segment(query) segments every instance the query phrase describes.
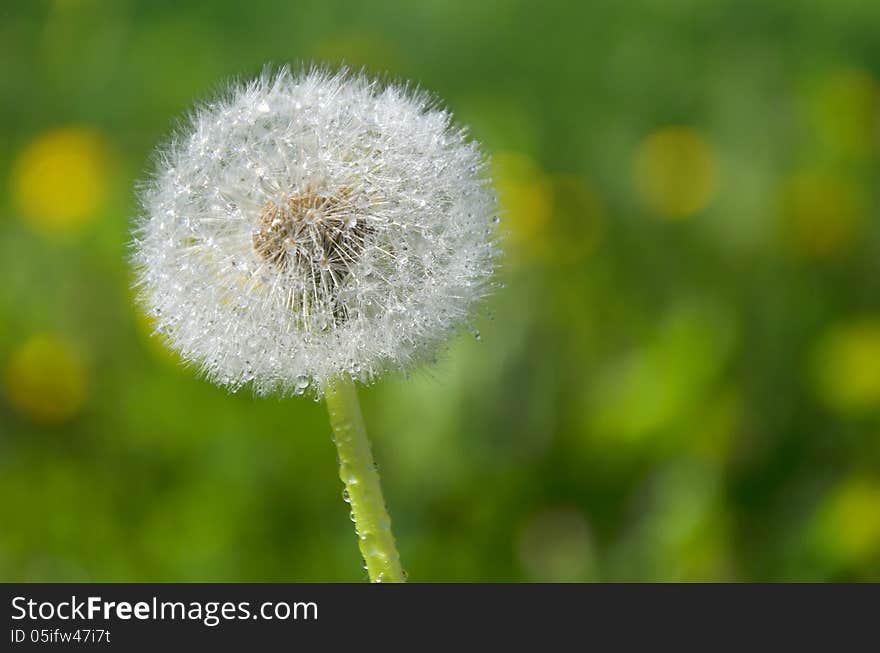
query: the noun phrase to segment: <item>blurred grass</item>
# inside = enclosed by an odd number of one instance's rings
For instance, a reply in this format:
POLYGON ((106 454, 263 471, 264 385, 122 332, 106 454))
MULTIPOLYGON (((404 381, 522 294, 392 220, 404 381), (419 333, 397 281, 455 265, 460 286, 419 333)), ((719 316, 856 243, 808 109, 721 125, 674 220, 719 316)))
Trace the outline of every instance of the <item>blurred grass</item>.
POLYGON ((877 191, 880 154, 880 5, 854 0, 563 2, 211 2, 62 0, 5 4, 0 10, 0 277, 0 577, 4 580, 358 580, 364 577, 336 472, 324 408, 307 400, 256 400, 246 392, 231 396, 198 379, 149 336, 149 325, 132 305, 125 251, 135 182, 148 167, 150 152, 194 101, 218 89, 227 77, 256 74, 266 62, 337 61, 414 80, 441 96, 491 153, 508 235, 503 291, 493 299, 478 340, 464 333, 437 362, 405 378, 394 374, 362 393, 405 565, 413 580, 880 580, 880 228, 877 191))

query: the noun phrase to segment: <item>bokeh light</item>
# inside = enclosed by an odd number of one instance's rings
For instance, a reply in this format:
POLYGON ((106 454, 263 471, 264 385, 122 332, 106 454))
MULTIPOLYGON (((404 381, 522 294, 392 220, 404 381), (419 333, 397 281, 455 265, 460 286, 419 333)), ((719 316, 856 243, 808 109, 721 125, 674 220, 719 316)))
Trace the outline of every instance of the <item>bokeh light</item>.
POLYGON ((880 89, 872 75, 866 69, 850 67, 832 68, 817 80, 809 97, 810 125, 818 136, 821 143, 831 154, 851 158, 864 158, 877 149, 880 139, 880 89))
POLYGON ((606 216, 605 208, 596 191, 582 178, 572 174, 550 175, 543 173, 532 158, 522 153, 506 151, 492 157, 492 174, 498 190, 501 213, 508 241, 515 259, 526 261, 539 259, 546 264, 572 264, 580 262, 595 250, 602 238, 606 216))
POLYGON ((843 413, 862 413, 880 408, 880 317, 868 317, 839 325, 832 328, 824 335, 815 348, 812 364, 817 393, 827 405, 843 413))
POLYGON ((817 515, 818 539, 826 554, 833 556, 837 563, 857 563, 861 561, 874 562, 880 554, 880 480, 858 476, 844 481, 830 493, 823 503, 817 515))
POLYGON ((526 154, 515 152, 503 152, 494 155, 492 159, 492 172, 498 191, 503 220, 513 246, 526 256, 536 256, 546 251, 546 232, 551 221, 553 206, 552 186, 549 179, 539 170, 535 161, 526 154))
POLYGON ((60 423, 71 419, 79 413, 86 399, 87 382, 85 365, 80 355, 70 346, 54 336, 41 334, 31 337, 19 345, 13 352, 6 366, 5 375, 6 394, 10 405, 21 415, 38 423, 60 423))
POLYGON ((783 207, 784 227, 786 239, 797 253, 807 257, 821 259, 833 257, 844 253, 855 244, 865 217, 865 202, 862 189, 849 180, 824 171, 810 170, 796 173, 787 180, 784 189, 783 207))
POLYGON ((95 131, 78 126, 50 131, 39 136, 21 151, 16 160, 13 183, 17 205, 23 219, 34 228, 44 234, 66 233, 76 230, 95 218, 107 199, 110 165, 106 146, 103 140, 95 131))
POLYGON ((715 195, 718 181, 716 157, 706 138, 700 131, 693 128, 676 126, 661 129, 649 135, 639 146, 634 163, 634 179, 636 192, 645 205, 658 216, 671 220, 687 218, 705 209, 715 195))

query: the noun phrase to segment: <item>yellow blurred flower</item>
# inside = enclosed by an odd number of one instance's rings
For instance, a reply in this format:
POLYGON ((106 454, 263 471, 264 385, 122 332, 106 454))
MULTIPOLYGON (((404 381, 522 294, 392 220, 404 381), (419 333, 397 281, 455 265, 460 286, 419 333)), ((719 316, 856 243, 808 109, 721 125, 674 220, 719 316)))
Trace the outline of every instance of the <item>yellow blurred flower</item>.
POLYGON ((673 220, 687 218, 705 209, 714 197, 717 186, 717 167, 715 155, 703 135, 696 129, 685 127, 668 127, 650 134, 639 146, 634 163, 634 181, 637 195, 646 206, 661 217, 673 220))
POLYGON ((552 191, 549 181, 533 160, 525 154, 513 152, 503 152, 492 157, 492 173, 495 180, 506 228, 509 230, 511 241, 515 244, 536 244, 537 239, 541 237, 551 217, 552 207, 552 191))
POLYGON ((529 258, 546 252, 548 248, 546 237, 547 228, 553 208, 553 197, 550 182, 534 161, 526 155, 516 152, 502 152, 492 157, 492 174, 498 193, 498 199, 501 205, 501 214, 510 245, 514 254, 529 258))
POLYGON ((880 407, 880 318, 871 318, 839 326, 831 330, 819 343, 814 353, 813 370, 818 394, 830 406, 844 413, 856 413, 869 409, 880 407))
POLYGON ((67 345, 50 335, 35 335, 28 339, 14 351, 6 368, 5 381, 8 401, 16 411, 38 423, 56 423, 68 420, 78 414, 86 400, 86 372, 83 360, 67 345))
POLYGON ((18 156, 13 170, 13 190, 22 218, 35 229, 45 234, 75 231, 93 219, 106 201, 108 190, 109 165, 106 147, 101 137, 94 131, 84 128, 65 128, 48 132, 27 145, 18 156))
POLYGON ((504 152, 492 157, 492 175, 498 190, 503 225, 509 237, 509 243, 514 252, 527 258, 543 258, 558 263, 577 263, 591 253, 600 242, 604 227, 604 208, 596 193, 579 177, 572 175, 551 176, 544 173, 530 157, 522 153, 504 152))
POLYGON ((819 540, 824 548, 844 561, 852 561, 856 562, 872 558, 880 553, 880 480, 864 478, 853 478, 845 481, 828 497, 818 512, 817 522, 819 540))
POLYGON ((857 68, 838 68, 822 77, 809 98, 809 112, 813 129, 823 144, 833 152, 854 157, 865 156, 877 147, 880 123, 880 94, 876 80, 867 71, 857 68))
POLYGON ((855 243, 865 215, 865 202, 861 189, 848 180, 823 171, 802 171, 792 176, 785 185, 783 193, 783 216, 786 233, 790 244, 799 254, 813 258, 829 258, 844 252, 855 243))

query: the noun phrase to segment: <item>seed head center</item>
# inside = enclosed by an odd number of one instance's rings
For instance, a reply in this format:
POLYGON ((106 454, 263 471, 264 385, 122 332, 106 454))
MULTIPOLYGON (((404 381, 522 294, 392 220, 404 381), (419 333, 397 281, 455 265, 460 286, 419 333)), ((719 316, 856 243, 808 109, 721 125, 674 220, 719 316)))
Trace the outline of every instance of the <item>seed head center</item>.
POLYGON ((345 189, 333 194, 319 193, 308 189, 301 193, 293 194, 282 201, 270 201, 263 208, 252 236, 254 251, 279 272, 292 272, 315 280, 327 275, 331 285, 335 286, 348 274, 362 251, 367 230, 363 216, 359 216, 355 204, 345 189))

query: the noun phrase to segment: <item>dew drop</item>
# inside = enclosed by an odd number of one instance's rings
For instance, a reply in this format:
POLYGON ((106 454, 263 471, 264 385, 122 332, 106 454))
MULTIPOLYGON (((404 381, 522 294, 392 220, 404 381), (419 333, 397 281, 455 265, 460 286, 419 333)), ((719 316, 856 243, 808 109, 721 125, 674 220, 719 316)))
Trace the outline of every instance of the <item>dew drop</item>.
POLYGON ((362 555, 366 558, 373 558, 379 555, 379 544, 376 536, 370 533, 364 532, 359 539, 361 540, 360 547, 362 555))
POLYGON ((342 497, 344 502, 349 503, 351 502, 351 498, 347 488, 343 488, 342 493, 342 497))

